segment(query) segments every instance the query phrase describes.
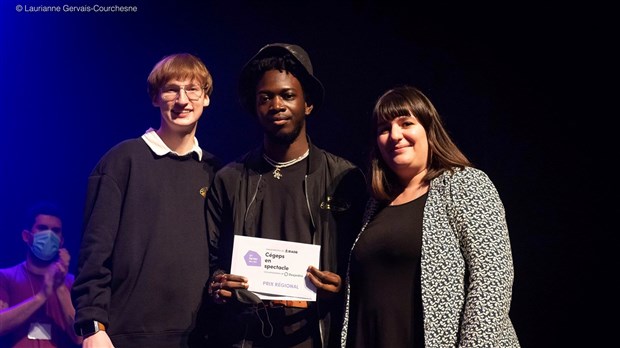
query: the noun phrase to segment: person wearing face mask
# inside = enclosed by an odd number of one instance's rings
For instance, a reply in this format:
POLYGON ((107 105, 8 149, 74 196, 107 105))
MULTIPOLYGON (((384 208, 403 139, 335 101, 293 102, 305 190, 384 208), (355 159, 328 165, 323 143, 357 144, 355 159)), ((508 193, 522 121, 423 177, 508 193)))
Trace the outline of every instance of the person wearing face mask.
POLYGON ((78 347, 82 338, 74 334, 73 327, 75 312, 71 302, 70 292, 75 276, 68 272, 70 256, 67 250, 63 248, 62 219, 59 207, 52 202, 39 202, 30 209, 26 217, 22 238, 28 249, 25 261, 12 267, 0 270, 0 347, 78 347))

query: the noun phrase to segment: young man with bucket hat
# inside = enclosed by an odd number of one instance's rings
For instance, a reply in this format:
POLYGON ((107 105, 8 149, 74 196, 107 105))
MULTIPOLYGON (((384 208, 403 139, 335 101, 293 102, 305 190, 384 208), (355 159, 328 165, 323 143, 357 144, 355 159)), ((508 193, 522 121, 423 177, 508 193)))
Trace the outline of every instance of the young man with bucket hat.
POLYGON ((351 162, 321 149, 311 142, 306 132, 306 119, 323 105, 324 87, 315 75, 308 53, 301 46, 285 43, 272 43, 263 47, 242 68, 239 83, 239 94, 242 105, 255 117, 263 131, 263 140, 260 146, 227 165, 217 173, 207 199, 207 210, 212 276, 208 289, 215 304, 211 314, 217 316, 208 338, 218 347, 327 347, 339 345, 340 321, 342 315, 343 283, 347 250, 359 228, 366 197, 366 184, 362 171, 351 162), (248 298, 240 296, 253 280, 242 274, 230 274, 232 250, 235 235, 246 236, 320 245, 320 267, 309 266, 305 278, 317 287, 317 301, 254 301, 253 305, 242 305, 248 298))

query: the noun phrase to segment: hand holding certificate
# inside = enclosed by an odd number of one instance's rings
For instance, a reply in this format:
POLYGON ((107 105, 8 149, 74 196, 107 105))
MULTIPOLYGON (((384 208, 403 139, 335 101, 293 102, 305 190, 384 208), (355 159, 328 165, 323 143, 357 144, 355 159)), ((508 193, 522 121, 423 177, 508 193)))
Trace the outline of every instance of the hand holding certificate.
POLYGON ((248 278, 249 290, 255 293, 262 299, 297 300, 316 301, 316 288, 306 276, 308 265, 319 267, 320 247, 317 245, 235 235, 231 268, 231 274, 243 275, 248 278))

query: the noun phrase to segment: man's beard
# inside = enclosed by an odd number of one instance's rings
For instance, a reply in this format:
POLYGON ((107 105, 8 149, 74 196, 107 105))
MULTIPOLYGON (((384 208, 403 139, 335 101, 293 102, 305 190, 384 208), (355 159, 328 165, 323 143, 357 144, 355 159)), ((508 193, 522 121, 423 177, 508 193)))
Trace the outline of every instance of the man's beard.
POLYGON ((278 132, 274 133, 270 132, 266 133, 267 138, 272 142, 281 145, 289 145, 293 143, 297 139, 300 134, 303 127, 303 123, 298 123, 295 127, 291 132, 278 132))

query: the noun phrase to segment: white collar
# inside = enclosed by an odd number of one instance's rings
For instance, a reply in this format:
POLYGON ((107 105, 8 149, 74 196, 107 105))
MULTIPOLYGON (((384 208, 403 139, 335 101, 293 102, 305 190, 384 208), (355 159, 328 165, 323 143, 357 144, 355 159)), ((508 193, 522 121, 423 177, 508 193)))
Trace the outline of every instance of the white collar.
POLYGON ((153 128, 149 128, 142 136, 142 138, 154 153, 160 156, 163 156, 169 153, 172 153, 179 156, 183 156, 188 154, 192 152, 196 152, 198 156, 199 161, 202 160, 202 150, 199 145, 196 137, 194 137, 194 143, 192 149, 188 152, 184 154, 180 154, 172 150, 166 145, 153 128))

